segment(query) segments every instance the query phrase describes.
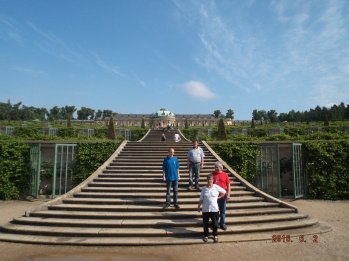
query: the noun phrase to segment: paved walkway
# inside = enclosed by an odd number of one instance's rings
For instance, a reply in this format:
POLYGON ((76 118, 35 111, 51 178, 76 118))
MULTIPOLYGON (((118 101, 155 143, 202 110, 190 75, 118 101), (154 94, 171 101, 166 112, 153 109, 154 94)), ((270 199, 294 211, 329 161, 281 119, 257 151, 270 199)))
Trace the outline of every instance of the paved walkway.
MULTIPOLYGON (((163 260, 167 261, 184 260, 296 260, 349 260, 349 201, 329 201, 307 200, 299 200, 291 203, 299 208, 301 212, 306 213, 316 218, 321 222, 332 227, 333 231, 315 236, 304 236, 304 243, 302 238, 293 238, 291 242, 272 242, 272 238, 267 241, 261 241, 253 242, 208 244, 176 246, 130 247, 87 247, 53 246, 8 243, 0 242, 0 261, 7 261, 25 260, 38 261, 106 261, 116 261, 123 260, 127 261, 144 260, 163 260)), ((13 217, 17 217, 21 215, 26 211, 42 203, 41 201, 27 202, 29 201, 0 201, 0 223, 4 224, 13 217)), ((275 235, 282 235, 275 231, 275 235)))

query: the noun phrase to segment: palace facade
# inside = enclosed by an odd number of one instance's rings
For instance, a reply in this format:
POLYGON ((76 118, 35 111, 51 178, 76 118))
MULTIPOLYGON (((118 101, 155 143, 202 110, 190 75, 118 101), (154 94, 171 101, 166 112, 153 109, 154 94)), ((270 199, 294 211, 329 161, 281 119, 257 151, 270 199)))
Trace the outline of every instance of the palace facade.
MULTIPOLYGON (((121 114, 117 113, 113 114, 115 125, 119 127, 126 126, 131 127, 129 126, 141 127, 143 122, 145 127, 148 127, 156 129, 165 128, 169 126, 177 128, 185 127, 186 123, 188 127, 199 126, 204 126, 202 127, 211 126, 216 126, 220 118, 217 118, 210 114, 176 114, 164 108, 162 108, 155 113, 149 114, 121 114)), ((232 125, 232 119, 224 119, 226 125, 232 125)))

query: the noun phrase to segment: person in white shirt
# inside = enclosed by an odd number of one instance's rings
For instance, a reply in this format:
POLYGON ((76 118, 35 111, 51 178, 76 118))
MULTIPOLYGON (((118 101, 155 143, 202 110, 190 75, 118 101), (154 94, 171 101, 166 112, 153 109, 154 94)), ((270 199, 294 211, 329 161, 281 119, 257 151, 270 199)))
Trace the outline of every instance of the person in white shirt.
POLYGON ((174 136, 174 141, 177 142, 181 141, 181 138, 179 134, 177 133, 175 133, 174 136))
POLYGON ((195 183, 195 189, 199 190, 199 186, 200 172, 204 165, 204 158, 205 156, 203 150, 198 145, 198 141, 194 140, 193 141, 193 148, 188 152, 187 157, 187 166, 189 170, 189 185, 188 189, 192 190, 195 183))
POLYGON ((198 212, 202 211, 203 225, 204 234, 203 232, 203 241, 206 242, 208 241, 209 231, 209 221, 211 218, 211 222, 213 231, 213 240, 216 244, 218 241, 218 237, 217 232, 219 216, 219 209, 218 205, 217 200, 221 198, 226 194, 226 190, 215 184, 213 184, 213 175, 208 173, 207 180, 207 185, 202 188, 198 205, 198 212), (202 204, 202 209, 200 208, 202 204))

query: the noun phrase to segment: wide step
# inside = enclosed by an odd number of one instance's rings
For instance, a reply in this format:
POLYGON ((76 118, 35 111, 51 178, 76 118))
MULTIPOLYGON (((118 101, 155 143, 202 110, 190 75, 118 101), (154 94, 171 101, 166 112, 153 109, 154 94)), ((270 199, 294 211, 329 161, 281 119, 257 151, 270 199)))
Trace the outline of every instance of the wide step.
MULTIPOLYGON (((146 219, 167 218, 176 219, 181 218, 184 216, 188 218, 201 218, 201 213, 194 211, 184 211, 178 212, 176 211, 168 212, 164 214, 156 212, 105 212, 85 211, 63 210, 47 210, 45 211, 38 211, 30 213, 30 216, 37 217, 53 218, 56 217, 65 218, 104 219, 146 219)), ((239 209, 227 210, 226 216, 244 216, 258 215, 279 214, 288 214, 295 213, 294 209, 282 208, 277 208, 275 207, 271 208, 266 207, 262 208, 239 209)))
MULTIPOLYGON (((164 227, 152 228, 100 228, 86 227, 44 226, 30 226, 15 224, 9 224, 1 228, 1 231, 7 233, 13 233, 37 235, 65 236, 76 237, 80 236, 93 237, 119 237, 123 236, 128 237, 145 237, 178 236, 186 236, 194 235, 199 236, 202 232, 202 227, 197 226, 187 227, 184 229, 180 227, 172 227, 168 228, 164 227)), ((251 224, 242 224, 234 226, 229 226, 226 231, 220 231, 220 235, 238 233, 259 232, 271 230, 294 229, 316 224, 318 222, 313 219, 304 219, 300 220, 296 220, 279 222, 274 222, 251 224)))
MULTIPOLYGON (((155 211, 166 212, 167 210, 163 208, 164 202, 163 204, 153 205, 148 206, 146 205, 127 204, 123 205, 101 205, 79 204, 62 204, 49 206, 48 209, 55 210, 70 210, 91 211, 126 211, 130 212, 133 211, 142 212, 146 212, 150 211, 151 212, 155 211)), ((279 206, 279 203, 259 202, 250 202, 248 203, 234 203, 228 204, 227 209, 241 209, 245 208, 266 207, 272 207, 279 206)), ((187 205, 182 205, 180 209, 174 211, 197 211, 197 204, 185 204, 187 205)))

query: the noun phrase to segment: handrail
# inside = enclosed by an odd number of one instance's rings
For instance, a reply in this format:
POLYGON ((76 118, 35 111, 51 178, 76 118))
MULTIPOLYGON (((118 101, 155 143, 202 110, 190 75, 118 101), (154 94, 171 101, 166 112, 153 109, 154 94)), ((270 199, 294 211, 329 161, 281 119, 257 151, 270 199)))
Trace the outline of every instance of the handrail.
POLYGON ((181 135, 186 141, 191 142, 191 140, 187 139, 180 130, 181 129, 177 129, 178 131, 181 135))
POLYGON ((245 186, 251 191, 253 191, 258 195, 264 197, 267 201, 271 202, 275 202, 278 203, 284 207, 291 208, 295 209, 298 214, 299 210, 296 207, 292 205, 282 201, 260 190, 254 186, 242 177, 236 172, 224 161, 222 159, 205 141, 201 141, 207 149, 212 153, 217 160, 221 162, 226 169, 231 173, 245 186))
POLYGON ((136 142, 142 142, 144 140, 151 130, 150 128, 147 133, 139 140, 136 142))

